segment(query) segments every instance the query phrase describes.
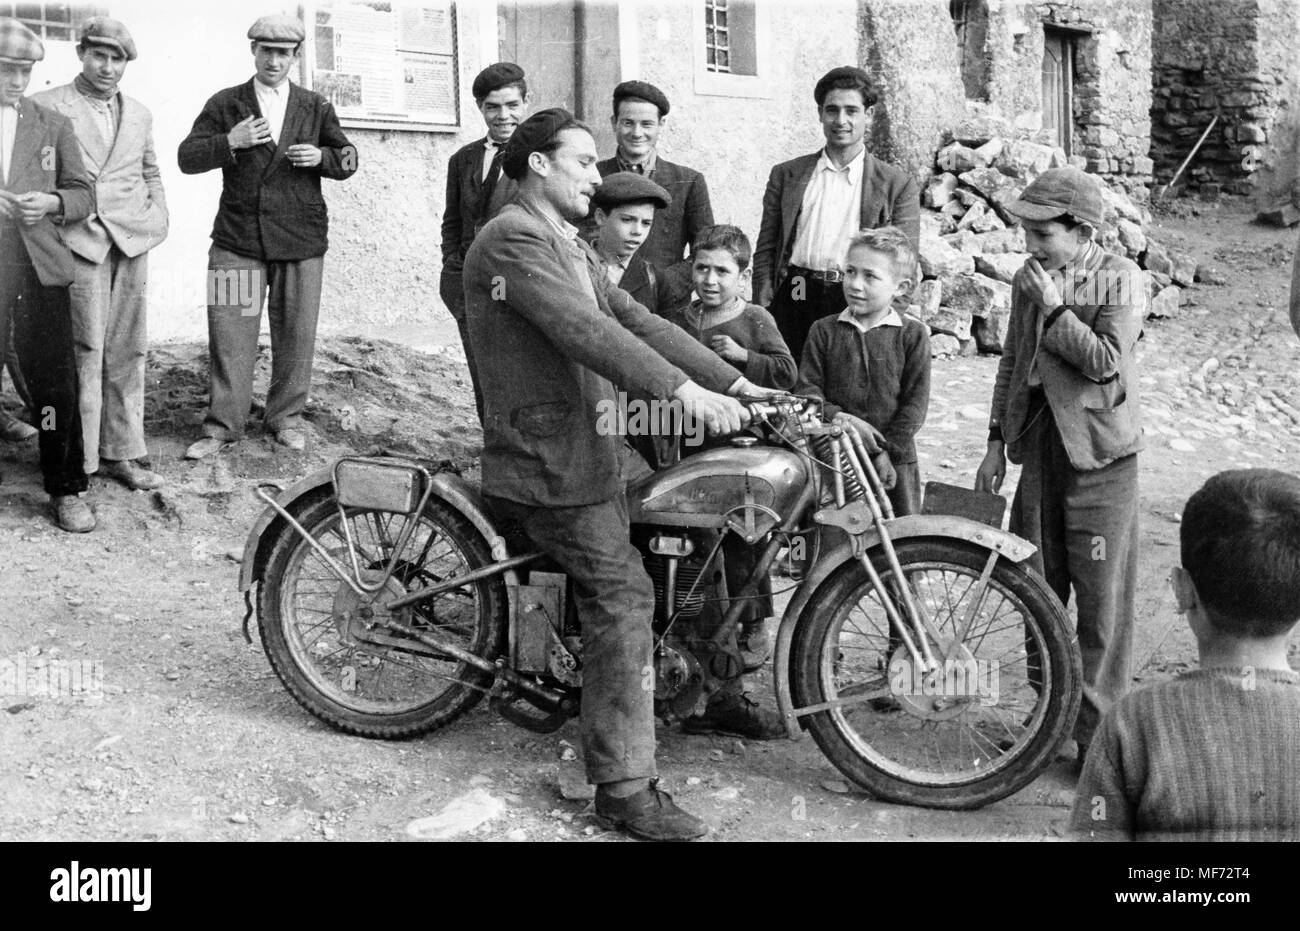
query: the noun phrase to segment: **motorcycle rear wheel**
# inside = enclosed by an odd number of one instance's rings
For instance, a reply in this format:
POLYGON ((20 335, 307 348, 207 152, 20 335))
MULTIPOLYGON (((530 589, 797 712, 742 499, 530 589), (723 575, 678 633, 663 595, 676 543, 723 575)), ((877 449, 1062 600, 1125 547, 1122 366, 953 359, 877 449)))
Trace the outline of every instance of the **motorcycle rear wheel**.
MULTIPOLYGON (((838 568, 813 594, 795 629, 791 658, 792 690, 796 708, 852 697, 873 697, 808 715, 808 727, 821 750, 843 774, 882 800, 942 809, 976 809, 1020 790, 1053 761, 1079 710, 1082 682, 1081 659, 1066 609, 1042 580, 1019 565, 1000 557, 989 579, 984 602, 942 677, 928 680, 909 661, 905 650, 891 640, 887 618, 865 569, 855 561, 838 568)), ((960 541, 928 539, 895 543, 903 575, 948 646, 965 620, 989 551, 960 541)), ((871 552, 873 565, 892 594, 896 581, 882 550, 871 552)))
MULTIPOLYGON (((287 526, 272 549, 258 596, 259 631, 271 666, 292 696, 310 713, 345 733, 388 739, 410 738, 444 726, 474 707, 492 683, 491 675, 448 656, 439 656, 418 641, 377 629, 389 642, 375 643, 376 627, 366 632, 358 619, 359 600, 297 531, 287 526)), ((454 589, 393 613, 383 612, 382 601, 493 563, 488 544, 467 519, 439 500, 430 498, 396 568, 374 610, 407 626, 446 640, 491 662, 504 650, 507 625, 507 595, 499 575, 454 589)), ((377 580, 390 558, 403 516, 351 507, 347 514, 362 571, 377 580)), ((309 504, 295 516, 303 527, 345 569, 350 563, 336 499, 328 495, 309 504)))

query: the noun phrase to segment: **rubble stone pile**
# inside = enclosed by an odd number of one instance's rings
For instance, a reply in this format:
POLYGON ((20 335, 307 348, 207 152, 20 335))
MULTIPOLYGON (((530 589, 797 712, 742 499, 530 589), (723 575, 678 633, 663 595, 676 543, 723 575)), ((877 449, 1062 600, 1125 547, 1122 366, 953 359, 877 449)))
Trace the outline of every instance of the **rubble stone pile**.
MULTIPOLYGON (((1069 159, 1061 148, 1037 141, 1031 136, 976 134, 967 129, 937 151, 934 172, 921 191, 920 281, 914 294, 911 312, 930 327, 933 355, 969 355, 977 353, 1000 353, 1010 309, 1012 279, 1028 258, 1023 233, 1006 209, 1044 170, 1071 165, 1082 167, 1082 158, 1069 159)), ((1213 270, 1198 269, 1194 261, 1165 247, 1149 235, 1150 213, 1126 194, 1112 188, 1099 178, 1108 203, 1107 218, 1098 238, 1105 249, 1132 258, 1144 271, 1147 317, 1173 317, 1180 305, 1180 289, 1191 286, 1199 272, 1214 276, 1213 270)))

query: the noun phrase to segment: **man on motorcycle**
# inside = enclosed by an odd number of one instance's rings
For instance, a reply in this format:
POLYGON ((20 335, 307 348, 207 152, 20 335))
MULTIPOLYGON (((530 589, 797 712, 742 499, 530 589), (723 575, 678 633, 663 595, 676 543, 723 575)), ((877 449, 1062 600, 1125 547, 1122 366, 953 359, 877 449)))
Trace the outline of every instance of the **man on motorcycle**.
POLYGON ((647 310, 609 282, 594 251, 580 239, 571 221, 585 217, 600 179, 595 143, 589 129, 559 108, 538 112, 518 127, 505 149, 503 172, 520 183, 517 199, 485 225, 466 255, 464 276, 469 333, 479 365, 484 405, 483 491, 502 523, 516 526, 572 578, 583 635, 582 739, 588 780, 597 786, 595 812, 614 826, 646 840, 690 839, 707 833, 706 824, 676 806, 655 780, 652 642, 653 586, 631 541, 624 487, 634 460, 624 438, 599 429, 598 405, 616 403, 615 385, 673 399, 715 433, 738 431, 747 416, 733 394, 767 395, 683 331, 647 310))

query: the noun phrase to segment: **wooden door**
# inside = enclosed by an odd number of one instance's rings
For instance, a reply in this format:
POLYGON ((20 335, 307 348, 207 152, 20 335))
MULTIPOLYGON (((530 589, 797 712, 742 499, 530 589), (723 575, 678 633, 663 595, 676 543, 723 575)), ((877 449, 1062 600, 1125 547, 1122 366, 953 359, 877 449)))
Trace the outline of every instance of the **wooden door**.
POLYGON ((530 2, 517 0, 498 4, 499 55, 501 61, 513 61, 522 67, 526 75, 530 94, 532 112, 551 107, 561 107, 577 113, 576 79, 577 73, 577 23, 576 2, 530 2))
POLYGON ((1056 142, 1068 155, 1072 154, 1072 140, 1073 118, 1072 106, 1073 78, 1073 38, 1067 33, 1046 29, 1045 34, 1042 81, 1043 128, 1054 133, 1056 142))

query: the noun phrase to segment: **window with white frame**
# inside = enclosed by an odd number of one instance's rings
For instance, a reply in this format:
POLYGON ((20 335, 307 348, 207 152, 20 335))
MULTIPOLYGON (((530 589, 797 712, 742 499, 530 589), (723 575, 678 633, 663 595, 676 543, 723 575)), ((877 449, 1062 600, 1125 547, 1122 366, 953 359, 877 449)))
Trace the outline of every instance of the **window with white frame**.
POLYGON ((767 5, 753 0, 696 0, 696 93, 726 96, 771 97, 770 79, 766 72, 768 33, 767 5))

